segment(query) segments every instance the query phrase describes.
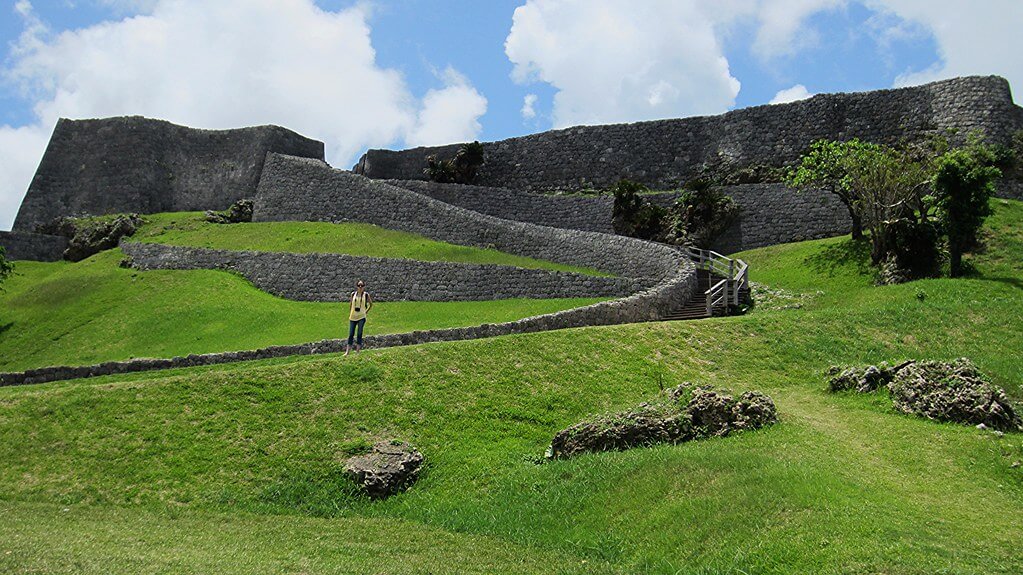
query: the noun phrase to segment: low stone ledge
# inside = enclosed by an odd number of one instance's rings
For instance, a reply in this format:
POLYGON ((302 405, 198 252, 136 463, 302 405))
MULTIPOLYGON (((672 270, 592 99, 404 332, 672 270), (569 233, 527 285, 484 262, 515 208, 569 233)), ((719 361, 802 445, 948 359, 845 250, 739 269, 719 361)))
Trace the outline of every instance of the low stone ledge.
POLYGON ((439 262, 320 253, 301 254, 277 252, 235 251, 126 241, 120 245, 135 269, 216 269, 237 272, 263 291, 292 300, 334 302, 347 300, 356 279, 363 278, 369 282, 371 294, 379 301, 475 301, 515 298, 619 297, 648 286, 653 279, 594 276, 571 272, 520 268, 514 266, 439 262))

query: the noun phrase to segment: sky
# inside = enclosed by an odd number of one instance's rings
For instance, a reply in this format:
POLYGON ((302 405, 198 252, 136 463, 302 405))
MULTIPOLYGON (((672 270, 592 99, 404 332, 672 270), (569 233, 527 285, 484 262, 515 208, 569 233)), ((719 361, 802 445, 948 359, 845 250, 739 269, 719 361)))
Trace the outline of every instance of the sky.
POLYGON ((721 113, 736 108, 793 101, 819 93, 861 91, 912 85, 961 75, 998 74, 1023 91, 1023 0, 394 0, 0 0, 0 229, 10 229, 57 119, 142 115, 209 130, 275 123, 324 142, 329 164, 349 169, 367 148, 400 148, 476 140, 490 141, 575 125, 625 122, 721 113))

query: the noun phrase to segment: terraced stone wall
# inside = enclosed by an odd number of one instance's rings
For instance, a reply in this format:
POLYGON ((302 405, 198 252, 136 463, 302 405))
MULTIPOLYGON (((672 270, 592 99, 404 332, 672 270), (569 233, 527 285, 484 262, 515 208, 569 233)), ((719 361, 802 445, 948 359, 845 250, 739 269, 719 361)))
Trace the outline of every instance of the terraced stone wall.
POLYGON ((630 238, 593 232, 561 229, 502 219, 467 210, 417 193, 331 167, 315 160, 271 154, 267 160, 259 186, 254 209, 254 221, 355 221, 418 234, 440 241, 476 247, 488 247, 514 254, 566 264, 592 268, 637 281, 642 288, 628 297, 564 312, 550 323, 540 322, 547 329, 656 320, 684 306, 691 298, 696 286, 695 266, 685 255, 676 249, 630 238))
POLYGON ((676 250, 625 237, 584 231, 560 229, 502 219, 467 210, 414 192, 331 167, 315 160, 272 154, 267 159, 255 201, 254 221, 351 221, 375 224, 387 228, 419 234, 440 241, 475 247, 492 248, 509 253, 571 265, 589 267, 623 277, 648 278, 659 281, 675 273, 676 250))
POLYGON ((370 292, 377 301, 427 301, 488 300, 514 298, 622 297, 640 288, 639 282, 630 278, 598 277, 574 273, 504 266, 421 261, 332 254, 301 254, 219 250, 122 241, 121 248, 132 260, 132 266, 141 269, 220 269, 240 273, 260 289, 287 299, 328 302, 347 301, 358 278, 365 279, 370 292))
MULTIPOLYGON (((794 103, 746 108, 720 115, 611 125, 579 126, 483 144, 486 157, 475 184, 529 191, 577 190, 588 187, 606 188, 621 178, 636 180, 656 189, 671 189, 697 176, 702 165, 727 170, 759 165, 779 166, 794 163, 811 142, 820 138, 849 139, 855 137, 881 143, 893 143, 951 129, 962 135, 980 129, 994 142, 1007 143, 1013 132, 1023 128, 1023 110, 1014 104, 1008 82, 1001 77, 972 77, 954 79, 908 88, 844 94, 825 94, 794 103)), ((425 156, 452 157, 458 146, 454 145, 432 148, 416 148, 402 151, 370 150, 355 167, 355 172, 378 179, 424 179, 425 156)), ((1018 193, 1019 185, 1002 186, 1002 193, 1018 193)))
POLYGON ((14 231, 33 232, 36 225, 48 222, 59 216, 100 215, 125 212, 149 213, 227 208, 233 201, 253 195, 268 151, 322 159, 324 151, 322 143, 277 126, 265 126, 228 130, 200 130, 142 117, 118 117, 92 120, 59 120, 14 223, 14 231))
POLYGON ((386 183, 422 194, 444 202, 482 213, 505 219, 532 223, 551 227, 608 233, 614 233, 611 221, 613 197, 606 195, 555 195, 531 193, 503 188, 438 183, 419 180, 387 180, 386 183))

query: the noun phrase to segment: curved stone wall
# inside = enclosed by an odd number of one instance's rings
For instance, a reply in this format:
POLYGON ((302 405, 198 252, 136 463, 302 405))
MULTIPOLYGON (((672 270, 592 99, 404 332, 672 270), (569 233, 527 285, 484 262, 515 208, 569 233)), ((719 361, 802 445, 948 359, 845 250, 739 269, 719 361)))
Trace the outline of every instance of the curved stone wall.
POLYGON ((574 273, 504 266, 422 261, 319 253, 307 254, 222 250, 164 245, 151 243, 121 242, 121 248, 137 269, 219 269, 239 273, 261 290, 292 300, 330 302, 347 301, 357 278, 365 279, 372 295, 376 301, 478 301, 513 298, 620 297, 641 289, 639 283, 631 278, 597 277, 574 273))
POLYGON ((606 195, 559 195, 539 194, 500 188, 440 183, 417 180, 386 180, 386 183, 422 194, 443 202, 504 219, 527 222, 545 226, 614 234, 611 220, 613 197, 606 195))
POLYGON ((684 258, 674 249, 631 238, 598 233, 554 228, 496 218, 451 205, 414 192, 331 167, 323 162, 275 154, 269 154, 255 198, 254 221, 355 221, 418 234, 440 241, 476 247, 487 247, 514 254, 566 264, 593 268, 622 277, 642 279, 651 285, 673 276, 684 258))
MULTIPOLYGON (((1013 103, 1009 85, 1003 78, 990 76, 958 78, 909 88, 858 93, 820 95, 795 103, 750 107, 721 115, 623 124, 572 127, 484 144, 486 160, 477 177, 477 185, 526 190, 576 190, 591 186, 605 188, 622 177, 638 181, 656 189, 672 189, 696 176, 701 165, 725 164, 734 168, 755 165, 781 166, 794 162, 813 140, 858 138, 888 144, 948 129, 959 130, 960 134, 982 129, 993 142, 1007 143, 1013 132, 1023 128, 1023 110, 1013 103)), ((426 155, 435 154, 443 158, 452 156, 458 145, 431 148, 416 148, 403 151, 369 150, 354 170, 373 179, 422 179, 426 155)), ((1010 186, 1002 188, 1011 191, 1019 188, 1010 186)))
POLYGON ((142 117, 118 117, 92 120, 59 120, 14 223, 14 231, 33 232, 36 225, 67 215, 99 215, 124 212, 153 213, 227 208, 233 201, 253 195, 268 151, 323 159, 323 144, 278 126, 265 126, 228 130, 200 130, 142 117))

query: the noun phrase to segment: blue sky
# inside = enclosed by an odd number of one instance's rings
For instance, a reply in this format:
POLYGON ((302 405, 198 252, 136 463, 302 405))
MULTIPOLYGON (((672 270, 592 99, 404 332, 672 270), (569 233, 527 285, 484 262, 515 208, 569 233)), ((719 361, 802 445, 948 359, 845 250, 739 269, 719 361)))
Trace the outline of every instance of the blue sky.
POLYGON ((225 128, 266 123, 280 124, 327 143, 328 162, 348 168, 367 147, 397 148, 471 140, 496 140, 579 123, 608 123, 714 113, 828 92, 873 90, 968 74, 998 74, 1023 87, 1018 28, 1023 22, 1023 1, 991 0, 967 3, 956 0, 605 0, 393 0, 0 0, 0 38, 4 55, 0 72, 0 228, 8 230, 58 116, 76 118, 139 114, 203 128, 225 128))

